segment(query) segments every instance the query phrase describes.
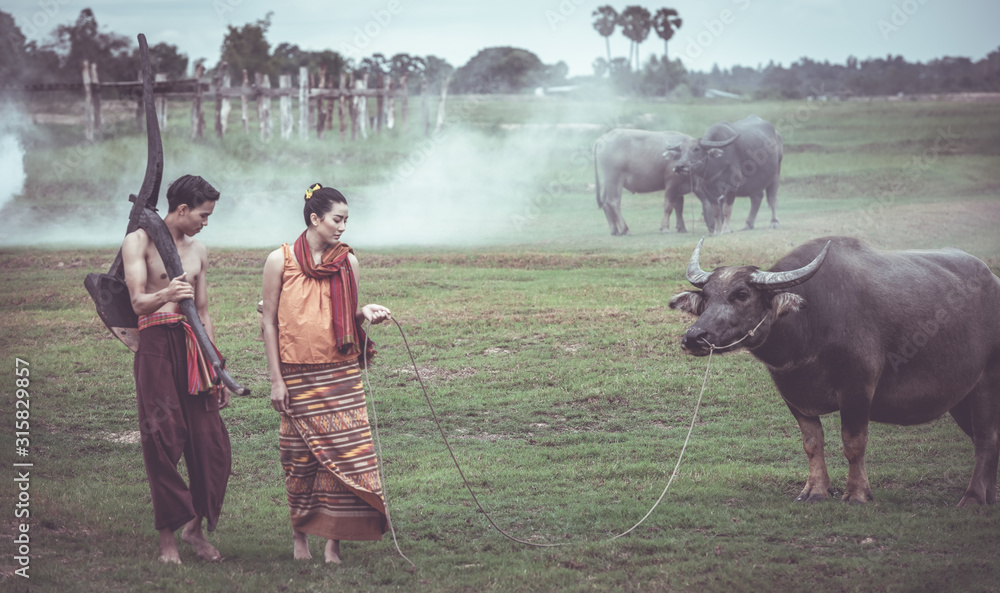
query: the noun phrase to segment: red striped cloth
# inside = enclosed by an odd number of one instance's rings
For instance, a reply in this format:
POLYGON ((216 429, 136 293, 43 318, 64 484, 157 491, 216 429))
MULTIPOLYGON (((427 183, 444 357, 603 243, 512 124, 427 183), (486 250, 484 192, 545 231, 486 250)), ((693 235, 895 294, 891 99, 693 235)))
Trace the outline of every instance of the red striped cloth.
MULTIPOLYGON (((314 265, 311 250, 306 239, 306 232, 303 232, 294 244, 293 249, 301 269, 306 276, 316 279, 329 278, 331 291, 331 306, 335 344, 339 351, 343 353, 354 352, 361 353, 361 346, 366 340, 365 333, 357 321, 356 314, 358 307, 358 289, 348 255, 354 252, 347 244, 339 243, 328 247, 324 252, 319 266, 314 265)), ((368 348, 362 361, 371 360, 375 353, 374 344, 368 341, 368 348)))
MULTIPOLYGON (((187 365, 188 393, 194 395, 204 391, 220 389, 215 383, 217 375, 215 371, 208 362, 198 344, 193 331, 185 316, 177 313, 159 312, 152 314, 139 316, 138 326, 140 331, 155 326, 181 323, 185 333, 185 340, 187 352, 187 365)), ((221 355, 212 343, 213 348, 221 361, 221 355)))

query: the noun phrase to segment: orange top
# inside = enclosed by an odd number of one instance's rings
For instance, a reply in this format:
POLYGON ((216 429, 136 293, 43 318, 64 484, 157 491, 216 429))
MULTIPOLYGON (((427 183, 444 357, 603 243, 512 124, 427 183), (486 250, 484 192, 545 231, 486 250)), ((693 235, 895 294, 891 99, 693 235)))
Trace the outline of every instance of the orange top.
POLYGON ((357 353, 342 353, 335 347, 330 282, 325 279, 314 279, 305 275, 295 258, 288 243, 282 245, 284 261, 282 272, 282 284, 278 307, 278 335, 280 361, 290 364, 325 364, 350 360, 358 357, 357 353))

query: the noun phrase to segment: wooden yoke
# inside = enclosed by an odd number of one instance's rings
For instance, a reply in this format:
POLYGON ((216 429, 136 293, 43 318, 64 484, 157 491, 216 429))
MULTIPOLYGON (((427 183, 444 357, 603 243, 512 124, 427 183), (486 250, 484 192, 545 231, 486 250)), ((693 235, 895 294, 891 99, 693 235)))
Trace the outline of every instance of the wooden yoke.
MULTIPOLYGON (((132 203, 126 235, 142 227, 152 240, 171 279, 182 275, 184 271, 176 246, 168 229, 156 210, 163 169, 163 148, 154 103, 153 76, 146 38, 142 33, 138 37, 140 51, 143 85, 143 96, 146 118, 148 155, 146 171, 138 196, 130 195, 132 203)), ((133 351, 137 350, 139 341, 138 318, 133 309, 125 280, 121 250, 120 250, 107 274, 89 273, 84 283, 96 306, 98 314, 114 335, 133 351)), ((249 390, 235 382, 225 369, 225 359, 218 356, 197 313, 193 299, 188 298, 178 303, 180 312, 186 316, 201 350, 216 374, 215 383, 222 383, 237 395, 249 395, 249 390)))

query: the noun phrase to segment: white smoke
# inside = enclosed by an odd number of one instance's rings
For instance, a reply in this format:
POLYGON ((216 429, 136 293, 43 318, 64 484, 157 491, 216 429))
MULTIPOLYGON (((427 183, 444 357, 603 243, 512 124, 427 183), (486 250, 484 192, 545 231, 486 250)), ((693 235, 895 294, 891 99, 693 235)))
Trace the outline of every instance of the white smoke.
MULTIPOLYGON (((336 170, 319 172, 310 179, 269 180, 268 185, 289 188, 272 192, 228 192, 224 182, 217 186, 224 194, 208 225, 198 238, 211 247, 265 247, 292 241, 304 230, 301 188, 315 180, 343 191, 350 204, 350 218, 343 240, 355 247, 490 245, 504 242, 527 242, 531 240, 521 221, 532 211, 531 200, 537 200, 552 144, 550 130, 493 134, 457 126, 417 141, 395 161, 387 166, 378 182, 355 187, 339 185, 336 170)), ((214 184, 211 174, 205 177, 214 184)))
POLYGON ((24 160, 25 152, 17 132, 6 130, 0 123, 0 211, 18 195, 23 191, 26 174, 24 166, 24 160))
MULTIPOLYGON (((552 215, 565 192, 581 193, 593 175, 589 147, 602 130, 592 122, 607 118, 590 113, 572 113, 568 105, 559 111, 548 110, 522 125, 483 125, 458 105, 442 130, 398 149, 396 161, 368 167, 373 177, 359 176, 339 159, 317 158, 305 175, 301 168, 293 175, 257 156, 236 168, 231 154, 213 160, 210 149, 167 154, 158 211, 166 215, 166 189, 171 180, 184 173, 200 174, 222 192, 222 199, 199 239, 210 247, 270 247, 294 240, 302 230, 302 188, 314 180, 339 189, 348 197, 351 217, 343 240, 356 247, 492 245, 533 242, 543 220, 552 215)), ((67 147, 48 163, 50 170, 86 180, 90 172, 122 171, 115 189, 102 188, 101 195, 73 195, 72 207, 49 211, 31 207, 30 201, 46 202, 47 196, 23 196, 3 210, 0 220, 0 246, 19 245, 110 247, 121 243, 131 206, 127 195, 138 192, 145 163, 144 143, 135 138, 115 138, 67 147)), ((24 150, 5 139, 0 180, 5 201, 24 190, 24 150), (13 175, 6 171, 8 163, 19 167, 13 175), (9 157, 7 146, 17 147, 9 157)), ((593 199, 589 194, 579 207, 592 207, 593 199)), ((26 187, 39 187, 30 178, 26 187)))
POLYGON ((520 210, 530 193, 540 159, 544 158, 544 147, 525 136, 499 138, 468 130, 453 129, 416 144, 407 156, 394 165, 389 184, 366 188, 358 201, 357 223, 349 231, 357 244, 372 246, 490 244, 512 232, 511 216, 520 210))

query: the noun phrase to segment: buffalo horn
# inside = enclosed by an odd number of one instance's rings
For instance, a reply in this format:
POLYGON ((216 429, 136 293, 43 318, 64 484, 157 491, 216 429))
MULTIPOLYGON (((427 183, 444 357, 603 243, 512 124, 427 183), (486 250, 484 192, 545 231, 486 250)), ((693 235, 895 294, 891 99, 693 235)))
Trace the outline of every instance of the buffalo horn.
POLYGON ((712 148, 721 148, 727 146, 735 141, 740 135, 738 132, 731 137, 727 139, 714 141, 712 140, 708 140, 703 138, 698 141, 703 147, 712 148))
POLYGON ((711 274, 701 269, 699 261, 700 257, 700 253, 705 237, 702 237, 696 247, 687 266, 686 277, 691 284, 698 288, 703 288, 710 278, 711 274))
POLYGON ((781 272, 759 271, 753 272, 750 282, 755 286, 772 290, 783 290, 798 285, 808 280, 818 271, 828 252, 831 243, 829 240, 822 250, 814 260, 805 266, 795 270, 781 272))

